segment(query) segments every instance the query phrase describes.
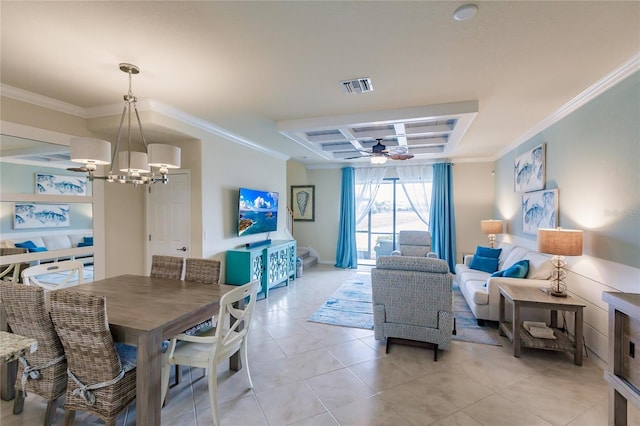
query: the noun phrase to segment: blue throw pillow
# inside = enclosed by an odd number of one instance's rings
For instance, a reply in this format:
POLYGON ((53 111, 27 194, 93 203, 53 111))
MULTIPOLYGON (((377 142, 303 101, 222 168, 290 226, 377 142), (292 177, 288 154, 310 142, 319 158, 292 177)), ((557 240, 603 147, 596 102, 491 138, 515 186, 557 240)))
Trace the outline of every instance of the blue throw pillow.
POLYGON ((529 260, 522 260, 517 262, 507 269, 498 271, 491 274, 491 277, 501 277, 520 278, 524 278, 527 276, 529 268, 529 260))
POLYGON ((93 236, 89 237, 83 237, 83 243, 87 245, 88 246, 92 246, 93 244, 93 236))
POLYGON ((477 246, 476 251, 474 256, 478 256, 497 259, 500 255, 502 250, 501 248, 492 248, 480 246, 477 246))
POLYGON ((29 250, 31 249, 35 249, 36 247, 35 243, 34 243, 30 240, 20 243, 15 243, 15 246, 19 248, 25 248, 29 250))
POLYGON ((496 271, 498 267, 498 258, 492 258, 474 255, 469 266, 470 269, 480 270, 485 272, 492 273, 496 271))
POLYGON ((28 249, 28 252, 32 253, 35 252, 44 252, 48 251, 46 247, 33 247, 28 249))
POLYGON ((78 247, 82 247, 93 246, 93 242, 90 243, 86 242, 79 242, 77 246, 78 247))

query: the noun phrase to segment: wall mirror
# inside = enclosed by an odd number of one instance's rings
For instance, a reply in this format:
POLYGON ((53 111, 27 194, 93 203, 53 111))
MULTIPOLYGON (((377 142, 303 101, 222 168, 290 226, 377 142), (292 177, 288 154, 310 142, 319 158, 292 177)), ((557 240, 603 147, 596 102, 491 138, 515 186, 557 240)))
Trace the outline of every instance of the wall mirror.
POLYGON ((79 166, 69 160, 69 147, 57 144, 4 134, 0 134, 0 247, 9 247, 16 243, 30 246, 29 241, 37 248, 24 258, 33 263, 74 258, 82 261, 88 269, 93 266, 94 203, 93 198, 93 184, 87 180, 85 173, 69 170, 79 166))

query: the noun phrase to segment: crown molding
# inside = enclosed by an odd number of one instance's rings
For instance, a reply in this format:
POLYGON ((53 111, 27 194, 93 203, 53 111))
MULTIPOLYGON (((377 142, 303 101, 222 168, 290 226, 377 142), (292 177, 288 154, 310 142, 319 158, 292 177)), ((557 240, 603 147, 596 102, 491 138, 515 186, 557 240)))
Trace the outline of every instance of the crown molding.
MULTIPOLYGON (((138 101, 139 111, 157 112, 208 133, 216 135, 262 153, 284 160, 289 160, 289 156, 262 146, 250 140, 225 129, 207 121, 193 116, 177 109, 153 100, 138 101)), ((1 84, 1 95, 10 98, 56 111, 66 113, 86 119, 98 118, 122 113, 122 103, 117 103, 88 108, 84 108, 8 85, 1 84)))
POLYGON ((625 79, 640 69, 640 52, 606 75, 572 99, 558 110, 546 118, 517 139, 512 143, 500 150, 494 158, 494 161, 498 159, 556 123, 625 79))

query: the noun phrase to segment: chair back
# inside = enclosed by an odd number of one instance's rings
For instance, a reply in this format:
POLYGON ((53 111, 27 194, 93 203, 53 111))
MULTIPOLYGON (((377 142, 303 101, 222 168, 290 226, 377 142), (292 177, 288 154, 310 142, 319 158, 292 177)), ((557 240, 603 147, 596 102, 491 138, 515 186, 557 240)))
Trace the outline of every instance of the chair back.
MULTIPOLYGON (((67 379, 67 364, 62 343, 54 328, 52 321, 45 307, 44 289, 37 286, 26 286, 22 284, 4 282, 0 284, 0 300, 5 313, 5 320, 14 333, 38 340, 38 350, 24 356, 28 366, 39 371, 39 377, 32 375, 25 375, 25 390, 33 392, 48 400, 55 399, 63 393, 66 387, 67 379), (37 368, 37 367, 48 365, 47 367, 37 368)), ((22 360, 18 365, 18 378, 16 388, 22 390, 22 377, 25 370, 25 365, 22 360)))
POLYGON ((185 262, 185 281, 190 281, 214 284, 219 284, 221 264, 220 261, 213 259, 187 258, 185 262))
POLYGON ((181 279, 184 265, 184 258, 179 256, 153 255, 150 276, 152 277, 174 279, 179 280, 181 279))
POLYGON ((402 256, 424 257, 431 252, 432 240, 430 232, 426 231, 399 231, 398 238, 398 248, 402 256))
MULTIPOLYGON (((11 263, 13 264, 1 265, 0 268, 0 280, 8 282, 13 282, 17 283, 20 277, 20 273, 23 265, 28 266, 28 263, 11 263)), ((26 248, 14 248, 2 247, 0 250, 0 256, 5 256, 28 253, 26 248)))
POLYGON ((51 317, 56 330, 67 354, 68 368, 84 383, 97 383, 110 380, 117 376, 122 368, 108 324, 105 297, 64 290, 50 293, 51 305, 51 317))
POLYGON ((220 305, 219 318, 225 318, 229 315, 231 320, 228 326, 220 321, 215 332, 215 339, 216 343, 213 356, 213 359, 217 360, 228 357, 237 351, 239 346, 246 337, 249 331, 252 317, 255 307, 259 282, 255 280, 247 284, 241 286, 223 295, 220 301, 220 305), (234 306, 234 303, 245 300, 244 307, 240 308, 234 306))
POLYGON ((59 289, 78 285, 83 283, 83 263, 71 260, 67 261, 57 262, 32 266, 22 271, 22 277, 25 285, 36 285, 48 290, 59 289))

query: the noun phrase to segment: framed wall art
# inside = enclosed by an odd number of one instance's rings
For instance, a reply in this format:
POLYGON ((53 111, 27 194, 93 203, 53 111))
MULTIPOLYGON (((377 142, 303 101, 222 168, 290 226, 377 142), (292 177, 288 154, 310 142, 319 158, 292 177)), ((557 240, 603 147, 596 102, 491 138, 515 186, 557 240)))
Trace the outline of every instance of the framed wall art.
POLYGON ((514 161, 514 184, 515 192, 527 192, 544 189, 545 185, 545 144, 542 144, 516 157, 514 161))
POLYGON ((315 221, 315 185, 304 185, 302 186, 291 186, 291 200, 293 215, 293 219, 296 221, 315 221))
POLYGON ((24 203, 14 203, 14 229, 50 228, 63 227, 70 227, 70 206, 67 204, 46 204, 24 203))
POLYGON ((57 175, 46 173, 36 173, 35 182, 35 194, 56 195, 69 195, 86 196, 87 192, 87 178, 83 176, 57 175))
POLYGON ((557 228, 558 196, 558 189, 550 189, 546 190, 531 192, 523 194, 522 199, 522 225, 524 233, 536 235, 538 228, 557 228))

